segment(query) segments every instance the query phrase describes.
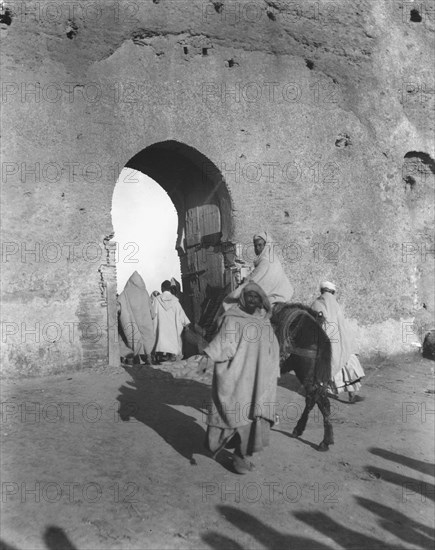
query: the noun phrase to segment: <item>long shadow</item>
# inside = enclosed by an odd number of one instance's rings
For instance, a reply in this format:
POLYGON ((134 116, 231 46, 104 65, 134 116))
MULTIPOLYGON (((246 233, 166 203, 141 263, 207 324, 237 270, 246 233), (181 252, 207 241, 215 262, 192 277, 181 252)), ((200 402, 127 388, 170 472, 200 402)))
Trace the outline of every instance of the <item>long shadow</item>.
POLYGON ((63 529, 55 526, 48 526, 45 531, 43 538, 48 550, 78 550, 70 541, 63 529))
MULTIPOLYGON (((226 520, 239 529, 253 537, 268 550, 332 550, 331 547, 310 538, 287 534, 283 534, 249 514, 236 508, 229 506, 217 506, 218 510, 226 520)), ((237 542, 217 532, 210 532, 201 536, 202 540, 215 550, 243 550, 243 547, 237 542)))
MULTIPOLYGON (((54 526, 50 526, 45 529, 43 536, 43 539, 48 550, 77 550, 76 546, 73 545, 65 533, 64 529, 54 526)), ((18 550, 18 548, 10 545, 1 540, 0 541, 0 550, 18 550)))
POLYGON ((402 455, 380 448, 373 447, 369 449, 369 452, 384 459, 392 461, 413 469, 424 474, 430 475, 435 477, 435 465, 427 462, 412 458, 402 455))
POLYGON ((361 497, 356 497, 358 504, 373 513, 378 515, 381 519, 380 524, 383 528, 409 544, 417 545, 428 550, 433 550, 434 546, 433 540, 434 530, 424 524, 414 521, 398 511, 374 501, 361 497))
POLYGON ((244 548, 237 542, 226 536, 219 533, 213 531, 202 536, 202 540, 212 548, 218 550, 244 550, 244 548))
POLYGON ((332 539, 338 544, 347 550, 360 550, 364 549, 383 550, 405 550, 404 546, 390 545, 374 537, 366 535, 348 528, 338 523, 322 512, 295 512, 294 516, 301 521, 309 525, 326 536, 332 539))
POLYGON ((373 467, 365 467, 365 470, 370 474, 374 473, 376 477, 388 482, 402 487, 402 497, 405 498, 412 494, 419 494, 423 500, 422 501, 423 503, 425 498, 429 498, 435 501, 435 485, 415 479, 414 478, 386 470, 381 468, 373 467))
POLYGON ((204 447, 205 437, 205 431, 198 423, 195 417, 183 413, 175 409, 170 405, 181 405, 191 407, 205 415, 205 411, 210 395, 210 388, 206 385, 195 381, 175 378, 169 373, 157 370, 147 366, 124 368, 134 379, 119 388, 120 394, 117 398, 120 404, 119 413, 121 420, 126 421, 133 417, 155 431, 182 456, 192 464, 196 464, 193 454, 212 456, 204 447))

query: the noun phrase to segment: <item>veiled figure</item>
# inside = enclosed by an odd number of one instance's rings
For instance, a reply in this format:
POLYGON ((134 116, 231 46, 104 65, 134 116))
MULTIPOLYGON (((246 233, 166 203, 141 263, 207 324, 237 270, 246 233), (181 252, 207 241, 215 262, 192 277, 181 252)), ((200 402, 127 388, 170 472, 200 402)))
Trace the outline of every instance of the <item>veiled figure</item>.
POLYGON ((120 309, 119 317, 119 321, 126 344, 136 359, 143 355, 146 363, 150 363, 155 340, 155 335, 152 317, 151 302, 145 283, 137 271, 135 271, 128 280, 123 291, 118 297, 118 301, 120 309))

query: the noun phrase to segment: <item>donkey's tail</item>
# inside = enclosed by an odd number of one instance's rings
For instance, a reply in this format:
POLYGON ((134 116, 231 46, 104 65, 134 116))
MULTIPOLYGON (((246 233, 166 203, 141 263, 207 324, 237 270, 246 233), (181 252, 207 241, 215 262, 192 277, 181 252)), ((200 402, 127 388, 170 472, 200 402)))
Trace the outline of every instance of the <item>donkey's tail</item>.
POLYGON ((314 380, 316 383, 327 384, 331 379, 331 366, 332 352, 330 339, 326 333, 320 325, 316 322, 317 328, 317 354, 314 375, 314 380))

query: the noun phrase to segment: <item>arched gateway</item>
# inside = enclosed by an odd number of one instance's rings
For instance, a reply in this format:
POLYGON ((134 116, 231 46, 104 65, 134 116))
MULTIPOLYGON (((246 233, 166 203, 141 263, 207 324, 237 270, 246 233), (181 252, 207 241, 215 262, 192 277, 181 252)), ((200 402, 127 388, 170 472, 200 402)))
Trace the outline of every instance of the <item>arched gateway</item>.
MULTIPOLYGON (((129 160, 125 167, 139 171, 153 179, 165 190, 175 206, 178 214, 178 234, 176 246, 180 259, 184 299, 183 306, 192 322, 203 328, 206 335, 209 334, 211 323, 224 296, 234 285, 233 276, 236 269, 235 262, 235 247, 232 241, 233 235, 233 228, 231 199, 222 174, 216 166, 196 149, 176 141, 171 140, 154 144, 144 149, 129 160)), ((106 286, 109 324, 115 312, 115 299, 116 287, 113 283, 106 286)), ((116 364, 118 360, 116 347, 109 342, 109 360, 111 364, 116 364)))

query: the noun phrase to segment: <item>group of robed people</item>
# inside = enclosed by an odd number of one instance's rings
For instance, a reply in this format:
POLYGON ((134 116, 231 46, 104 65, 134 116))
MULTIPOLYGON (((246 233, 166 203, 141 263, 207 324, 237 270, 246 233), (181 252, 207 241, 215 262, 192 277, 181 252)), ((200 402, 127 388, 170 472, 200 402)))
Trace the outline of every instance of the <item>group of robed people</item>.
MULTIPOLYGON (((253 239, 256 256, 253 269, 240 286, 225 298, 218 332, 204 352, 214 364, 211 407, 207 421, 207 442, 209 450, 216 455, 224 448, 234 448, 233 467, 237 473, 247 473, 254 467, 250 459, 254 453, 262 450, 269 442, 270 429, 276 421, 274 406, 276 395, 280 357, 279 345, 270 321, 273 305, 292 300, 293 288, 272 248, 272 241, 266 231, 255 235, 253 239)), ((312 309, 322 313, 325 324, 333 327, 331 371, 331 379, 329 385, 330 397, 336 397, 343 392, 348 392, 350 402, 354 402, 364 372, 353 350, 350 330, 335 296, 336 289, 333 283, 326 281, 320 284, 321 295, 312 303, 312 309)))
POLYGON ((190 322, 176 295, 180 290, 175 279, 162 281, 161 292, 155 291, 149 296, 145 283, 136 270, 128 280, 123 291, 118 298, 119 326, 122 338, 121 343, 124 349, 121 355, 127 355, 131 362, 142 363, 146 365, 157 364, 164 360, 175 361, 182 356, 182 333, 184 328, 188 326, 190 322))
MULTIPOLYGON (((270 429, 276 421, 274 408, 270 405, 275 404, 280 358, 279 345, 270 321, 272 310, 275 304, 291 301, 294 291, 274 250, 272 241, 267 231, 253 235, 255 257, 253 270, 238 287, 224 299, 218 321, 218 330, 214 338, 204 349, 204 354, 214 365, 211 406, 207 421, 207 446, 215 455, 224 448, 234 448, 233 463, 236 473, 246 473, 254 467, 248 458, 268 445, 270 429)), ((149 297, 142 279, 135 271, 119 298, 121 327, 127 326, 134 319, 139 329, 135 340, 131 330, 129 345, 135 355, 143 354, 147 362, 152 362, 157 353, 169 353, 171 361, 182 355, 181 333, 190 322, 175 295, 169 280, 162 283, 162 295, 149 297)), ((329 388, 330 396, 335 397, 344 392, 348 393, 350 402, 357 400, 356 393, 360 388, 364 372, 353 350, 351 331, 335 296, 336 288, 333 283, 326 281, 320 284, 321 294, 310 307, 322 314, 326 325, 333 327, 331 373, 329 388)))

